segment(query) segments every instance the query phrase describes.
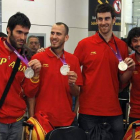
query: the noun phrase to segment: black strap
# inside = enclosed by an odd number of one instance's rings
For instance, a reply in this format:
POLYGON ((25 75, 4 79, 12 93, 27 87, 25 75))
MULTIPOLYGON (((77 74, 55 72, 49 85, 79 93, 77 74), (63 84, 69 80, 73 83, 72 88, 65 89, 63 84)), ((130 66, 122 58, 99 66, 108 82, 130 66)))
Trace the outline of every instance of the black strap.
MULTIPOLYGON (((4 102, 9 90, 11 85, 18 70, 18 68, 20 64, 20 60, 21 59, 17 58, 16 62, 10 77, 4 91, 0 100, 0 108, 1 108, 4 102)), ((21 52, 22 54, 22 51, 21 52)))

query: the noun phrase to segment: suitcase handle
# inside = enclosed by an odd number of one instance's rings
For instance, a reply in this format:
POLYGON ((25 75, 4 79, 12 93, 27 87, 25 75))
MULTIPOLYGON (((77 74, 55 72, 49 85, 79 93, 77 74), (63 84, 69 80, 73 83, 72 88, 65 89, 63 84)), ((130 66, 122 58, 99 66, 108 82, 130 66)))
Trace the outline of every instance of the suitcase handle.
POLYGON ((29 128, 29 130, 33 130, 34 125, 26 122, 25 120, 23 123, 23 126, 28 126, 29 128))
POLYGON ((135 140, 135 131, 136 127, 140 126, 140 123, 133 123, 132 126, 132 140, 135 140))

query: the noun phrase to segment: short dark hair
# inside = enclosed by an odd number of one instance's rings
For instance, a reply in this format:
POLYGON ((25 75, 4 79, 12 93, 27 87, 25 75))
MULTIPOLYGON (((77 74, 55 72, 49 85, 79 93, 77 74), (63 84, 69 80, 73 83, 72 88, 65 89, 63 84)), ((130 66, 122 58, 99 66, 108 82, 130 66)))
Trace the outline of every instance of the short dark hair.
POLYGON ((134 37, 140 37, 140 27, 135 27, 131 29, 128 34, 127 39, 127 44, 130 48, 131 46, 131 42, 134 37))
POLYGON ((29 42, 30 37, 31 38, 35 38, 38 39, 39 42, 39 38, 37 36, 33 35, 32 35, 30 36, 29 36, 27 40, 27 45, 29 42))
POLYGON ((0 33, 0 37, 7 37, 7 35, 5 33, 1 32, 0 33))
POLYGON ((116 17, 115 10, 111 5, 107 3, 104 3, 102 4, 97 5, 96 9, 95 10, 96 17, 97 19, 97 14, 100 13, 110 12, 113 20, 114 17, 116 17))
POLYGON ((29 29, 30 29, 31 25, 29 18, 24 14, 19 12, 17 12, 17 13, 10 17, 8 21, 7 28, 8 26, 10 30, 13 31, 13 29, 14 29, 16 25, 22 25, 20 26, 25 27, 29 29))
POLYGON ((56 25, 64 25, 66 31, 66 35, 68 35, 69 31, 69 28, 65 23, 61 22, 57 22, 56 25))

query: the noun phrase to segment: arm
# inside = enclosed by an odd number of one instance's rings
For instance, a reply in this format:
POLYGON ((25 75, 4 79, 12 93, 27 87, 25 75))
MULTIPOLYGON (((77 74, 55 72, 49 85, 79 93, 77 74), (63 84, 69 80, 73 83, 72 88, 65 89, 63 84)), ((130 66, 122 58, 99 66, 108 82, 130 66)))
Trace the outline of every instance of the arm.
POLYGON ((126 71, 122 74, 119 75, 120 81, 122 84, 123 84, 129 81, 132 75, 135 68, 135 63, 133 59, 131 58, 125 58, 124 62, 128 65, 128 67, 126 71))
POLYGON ((79 106, 79 96, 77 96, 76 99, 75 107, 74 112, 77 114, 79 106))
POLYGON ((25 93, 27 97, 34 97, 37 92, 39 88, 39 76, 41 68, 41 64, 39 60, 35 59, 32 60, 28 63, 30 67, 34 70, 34 76, 30 79, 25 78, 24 81, 23 85, 22 86, 24 90, 24 94, 25 93))
POLYGON ((28 111, 29 117, 33 117, 34 116, 35 102, 35 97, 31 98, 27 98, 28 111))

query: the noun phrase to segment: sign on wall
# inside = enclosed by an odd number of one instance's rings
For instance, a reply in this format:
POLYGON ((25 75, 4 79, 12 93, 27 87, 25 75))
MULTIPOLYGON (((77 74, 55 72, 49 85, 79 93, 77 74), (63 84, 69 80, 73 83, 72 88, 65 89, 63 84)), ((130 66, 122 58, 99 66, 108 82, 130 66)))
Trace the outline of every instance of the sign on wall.
POLYGON ((95 9, 98 4, 108 3, 114 7, 116 15, 116 21, 113 27, 113 31, 121 31, 121 5, 122 7, 121 2, 121 0, 95 0, 97 1, 93 0, 89 0, 89 13, 88 17, 89 15, 88 24, 88 31, 97 31, 98 29, 97 23, 96 22, 95 9))

